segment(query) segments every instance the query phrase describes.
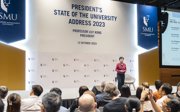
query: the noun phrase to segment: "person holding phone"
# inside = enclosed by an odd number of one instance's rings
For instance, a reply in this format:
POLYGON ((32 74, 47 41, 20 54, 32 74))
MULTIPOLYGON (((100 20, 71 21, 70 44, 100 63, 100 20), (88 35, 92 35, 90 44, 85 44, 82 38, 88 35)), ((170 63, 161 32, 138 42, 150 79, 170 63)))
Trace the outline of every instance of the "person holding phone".
POLYGON ((115 69, 117 73, 118 87, 118 88, 120 92, 121 88, 124 84, 125 76, 126 68, 126 64, 124 62, 124 57, 120 57, 119 59, 119 63, 117 63, 116 68, 117 69, 115 69))

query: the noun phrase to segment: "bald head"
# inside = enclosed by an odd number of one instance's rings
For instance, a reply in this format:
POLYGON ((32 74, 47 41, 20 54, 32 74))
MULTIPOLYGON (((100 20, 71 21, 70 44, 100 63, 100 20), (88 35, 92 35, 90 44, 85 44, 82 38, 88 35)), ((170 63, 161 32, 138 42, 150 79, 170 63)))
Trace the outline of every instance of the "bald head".
POLYGON ((95 112, 96 108, 96 102, 95 102, 93 97, 91 95, 87 94, 83 94, 79 99, 79 108, 81 112, 95 112))

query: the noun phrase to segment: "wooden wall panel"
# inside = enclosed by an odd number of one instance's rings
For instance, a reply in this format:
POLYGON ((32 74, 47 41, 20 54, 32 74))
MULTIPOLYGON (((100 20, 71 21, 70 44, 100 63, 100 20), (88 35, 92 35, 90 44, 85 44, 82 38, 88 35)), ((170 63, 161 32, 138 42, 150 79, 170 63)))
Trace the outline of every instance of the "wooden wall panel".
POLYGON ((11 90, 24 90, 25 88, 25 51, 9 46, 5 45, 0 43, 0 85, 6 85, 11 90))

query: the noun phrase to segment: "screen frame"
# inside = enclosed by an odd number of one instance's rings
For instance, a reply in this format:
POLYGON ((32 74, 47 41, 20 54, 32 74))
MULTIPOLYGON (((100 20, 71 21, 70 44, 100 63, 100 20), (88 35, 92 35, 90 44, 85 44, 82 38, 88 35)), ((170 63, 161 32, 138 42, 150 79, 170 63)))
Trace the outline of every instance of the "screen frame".
MULTIPOLYGON (((163 39, 161 31, 159 29, 160 32, 159 37, 160 35, 159 40, 159 64, 160 68, 180 68, 180 65, 163 65, 162 62, 162 58, 163 60, 162 55, 162 37, 163 39)), ((164 10, 164 12, 168 11, 175 12, 179 12, 180 14, 180 10, 176 9, 167 9, 167 10, 161 9, 161 12, 164 10)), ((161 30, 161 26, 159 23, 159 27, 161 30)), ((160 14, 159 15, 160 17, 160 14)))

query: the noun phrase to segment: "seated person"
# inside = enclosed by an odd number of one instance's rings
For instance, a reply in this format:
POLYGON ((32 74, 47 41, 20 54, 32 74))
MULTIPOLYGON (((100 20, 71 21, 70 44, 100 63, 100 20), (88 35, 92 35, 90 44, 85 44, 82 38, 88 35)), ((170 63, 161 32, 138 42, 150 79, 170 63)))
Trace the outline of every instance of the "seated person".
MULTIPOLYGON (((152 106, 150 101, 148 97, 148 96, 144 98, 143 101, 143 111, 146 112, 155 112, 153 107, 152 106)), ((143 86, 139 86, 136 91, 136 97, 140 100, 141 99, 141 95, 144 88, 143 86)), ((147 88, 146 90, 148 90, 147 88)))
POLYGON ((5 112, 21 112, 21 108, 20 110, 21 104, 21 98, 19 94, 13 93, 9 95, 7 99, 7 111, 5 112))
POLYGON ((103 92, 105 87, 106 82, 104 80, 101 84, 100 89, 98 89, 95 85, 92 89, 92 91, 93 91, 95 95, 97 95, 103 92))
POLYGON ((164 83, 160 88, 160 93, 162 97, 159 99, 158 99, 156 103, 158 104, 156 105, 159 105, 162 109, 162 104, 165 98, 166 100, 167 96, 167 95, 171 94, 172 90, 172 86, 168 83, 164 83))
POLYGON ((1 98, 0 101, 0 112, 3 112, 4 110, 4 104, 1 98))
POLYGON ((163 101, 162 105, 162 109, 157 103, 156 104, 153 98, 153 95, 151 91, 150 92, 146 90, 143 90, 142 94, 141 95, 141 100, 142 108, 144 103, 142 103, 145 98, 146 97, 148 96, 155 111, 156 112, 180 112, 180 100, 176 97, 175 96, 170 94, 168 95, 167 96, 163 101))
POLYGON ((174 95, 178 98, 180 98, 180 81, 177 85, 177 90, 175 94, 174 95))
POLYGON ((30 97, 22 100, 21 105, 22 103, 21 108, 21 110, 25 112, 28 111, 28 112, 31 111, 36 111, 40 112, 41 108, 40 107, 42 103, 42 101, 39 97, 42 93, 43 92, 43 88, 39 85, 34 85, 33 84, 32 89, 30 93, 30 97))
POLYGON ((79 99, 79 108, 77 108, 81 111, 79 112, 98 112, 96 111, 97 109, 97 104, 94 100, 94 99, 91 95, 87 94, 83 94, 79 99))
POLYGON ((125 106, 126 112, 143 112, 141 109, 141 104, 139 99, 131 97, 129 97, 126 102, 125 106))
POLYGON ((0 86, 0 97, 2 100, 4 104, 4 111, 6 111, 7 105, 7 101, 5 99, 8 93, 8 88, 5 86, 0 86))
POLYGON ((70 107, 70 112, 74 112, 76 108, 78 108, 79 105, 78 100, 80 96, 82 96, 84 92, 89 90, 87 86, 80 86, 79 89, 79 97, 74 100, 74 101, 70 107))
POLYGON ((124 84, 121 88, 121 92, 120 90, 121 94, 120 97, 126 97, 127 98, 131 96, 131 92, 129 86, 125 85, 124 84))
POLYGON ((153 92, 153 96, 155 100, 156 101, 161 98, 160 89, 161 85, 162 87, 163 82, 160 80, 156 80, 155 82, 155 86, 156 90, 157 91, 153 92))
POLYGON ((56 94, 58 93, 52 92, 48 92, 50 93, 45 94, 42 99, 42 103, 41 112, 58 112, 60 108, 62 101, 60 95, 56 94))
POLYGON ((112 101, 112 99, 116 99, 114 98, 119 97, 119 93, 120 93, 118 89, 115 84, 111 83, 106 83, 106 85, 103 93, 99 94, 98 97, 96 95, 97 107, 99 107, 103 106, 112 101))
MULTIPOLYGON (((53 88, 49 91, 51 92, 55 92, 56 93, 61 97, 62 93, 62 91, 58 88, 53 88)), ((70 111, 66 108, 62 106, 60 106, 59 112, 68 112, 70 111)))

